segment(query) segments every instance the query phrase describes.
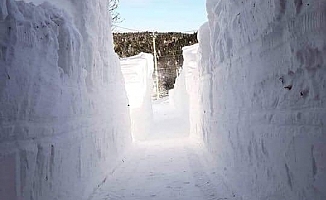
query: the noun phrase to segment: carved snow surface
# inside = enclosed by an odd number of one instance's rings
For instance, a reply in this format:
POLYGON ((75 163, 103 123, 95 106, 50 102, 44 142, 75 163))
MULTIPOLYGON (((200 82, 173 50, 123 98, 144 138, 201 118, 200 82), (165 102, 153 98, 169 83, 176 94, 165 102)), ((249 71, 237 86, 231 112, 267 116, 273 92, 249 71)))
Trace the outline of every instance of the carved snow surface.
POLYGON ((197 89, 204 91, 198 97, 202 106, 202 132, 198 132, 218 162, 224 177, 236 195, 241 199, 266 199, 270 200, 283 199, 292 200, 303 199, 326 200, 326 181, 325 158, 326 130, 326 38, 326 2, 321 0, 297 0, 237 1, 207 0, 208 21, 209 29, 205 24, 201 29, 199 36, 200 45, 205 53, 200 54, 199 67, 201 72, 198 78, 201 82, 197 89))
POLYGON ((127 95, 129 100, 128 107, 130 108, 131 124, 131 128, 133 140, 141 140, 146 139, 151 130, 152 120, 153 116, 152 105, 153 79, 152 77, 154 68, 153 55, 146 53, 140 53, 138 55, 126 58, 120 60, 122 71, 124 77, 127 95))
POLYGON ((106 9, 107 1, 99 1, 95 3, 86 0, 78 1, 64 1, 68 5, 74 5, 74 10, 69 9, 61 10, 56 7, 72 8, 61 5, 63 1, 57 0, 52 0, 48 3, 43 3, 37 6, 31 3, 9 0, 0 0, 0 199, 67 200, 85 199, 117 163, 117 158, 126 147, 131 143, 130 124, 127 96, 125 91, 123 78, 118 58, 113 50, 112 36, 110 28, 110 16, 106 9))

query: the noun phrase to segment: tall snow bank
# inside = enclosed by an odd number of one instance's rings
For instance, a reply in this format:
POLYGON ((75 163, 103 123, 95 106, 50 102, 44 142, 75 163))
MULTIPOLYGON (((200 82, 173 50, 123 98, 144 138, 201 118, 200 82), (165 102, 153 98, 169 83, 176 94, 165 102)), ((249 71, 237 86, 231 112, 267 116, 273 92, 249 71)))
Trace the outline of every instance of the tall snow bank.
POLYGON ((132 127, 131 129, 134 140, 142 140, 146 138, 150 132, 153 116, 151 97, 153 86, 153 81, 152 77, 154 66, 153 59, 153 55, 146 53, 140 53, 138 55, 126 58, 120 60, 123 76, 124 76, 127 94, 129 101, 130 112, 132 127))
POLYGON ((190 132, 190 136, 202 140, 207 141, 207 127, 202 124, 204 119, 210 112, 211 103, 210 98, 211 77, 209 73, 210 39, 209 35, 210 33, 208 21, 199 28, 198 35, 198 39, 199 43, 191 46, 187 46, 183 48, 183 54, 184 60, 182 70, 179 77, 177 77, 174 87, 174 89, 169 91, 170 101, 178 112, 181 113, 189 119, 190 132), (203 105, 205 102, 207 105, 203 105))
MULTIPOLYGON (((258 0, 238 1, 207 0, 207 6, 209 22, 209 32, 205 31, 201 38, 210 38, 210 48, 203 44, 204 50, 201 60, 208 72, 203 74, 203 125, 206 144, 217 160, 226 182, 235 198, 260 200, 265 199, 284 199, 291 200, 304 199, 319 200, 326 199, 326 135, 326 42, 325 38, 326 30, 326 1, 302 0, 288 1, 282 0, 262 1, 258 0), (208 51, 210 56, 206 58, 208 51)), ((201 43, 208 41, 204 39, 201 43)))
POLYGON ((202 105, 201 101, 202 87, 200 79, 201 67, 200 69, 199 56, 198 58, 200 48, 199 44, 194 44, 194 45, 183 47, 183 56, 184 60, 181 73, 177 78, 175 82, 174 89, 170 91, 170 101, 178 113, 180 113, 185 119, 186 117, 189 124, 190 137, 193 137, 202 139, 202 135, 199 133, 202 133, 202 114, 201 116, 202 105))
MULTIPOLYGON (((50 200, 58 199, 67 200, 86 199, 92 191, 105 177, 115 165, 117 156, 131 142, 130 129, 130 122, 124 84, 118 58, 113 50, 112 37, 110 30, 110 15, 107 9, 107 1, 100 1, 96 2, 83 0, 75 4, 73 0, 68 2, 74 5, 74 11, 68 14, 47 2, 38 6, 11 0, 0 0, 0 181, 0 199, 42 199, 50 200)), ((61 2, 54 0, 50 2, 54 4, 61 2)))

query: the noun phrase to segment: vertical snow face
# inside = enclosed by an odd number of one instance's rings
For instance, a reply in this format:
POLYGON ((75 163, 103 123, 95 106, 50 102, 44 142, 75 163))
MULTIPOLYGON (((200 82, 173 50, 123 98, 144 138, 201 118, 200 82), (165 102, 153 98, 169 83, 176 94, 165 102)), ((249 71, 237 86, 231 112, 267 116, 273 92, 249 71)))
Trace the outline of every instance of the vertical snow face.
POLYGON ((189 120, 189 126, 190 136, 202 140, 206 141, 206 137, 207 131, 204 131, 203 121, 206 115, 203 115, 210 112, 209 106, 204 107, 203 103, 211 104, 209 99, 210 95, 208 93, 210 85, 211 85, 210 76, 208 75, 209 69, 210 41, 209 34, 209 27, 208 23, 206 23, 199 28, 198 36, 199 44, 183 47, 183 56, 184 60, 182 70, 179 77, 177 77, 174 87, 174 89, 169 91, 170 101, 178 112, 183 113, 189 120))
POLYGON ((290 200, 305 199, 316 199, 321 200, 326 198, 326 150, 325 146, 326 140, 326 42, 325 38, 326 30, 326 2, 321 0, 262 0, 238 1, 207 0, 207 6, 210 32, 200 37, 210 38, 210 49, 203 48, 210 52, 209 61, 203 54, 201 63, 207 63, 207 71, 204 75, 203 112, 210 111, 203 114, 204 123, 203 127, 207 146, 217 158, 225 178, 235 196, 244 199, 286 199, 290 200))
POLYGON ((198 44, 194 44, 194 45, 183 47, 183 57, 184 59, 181 73, 176 79, 174 86, 174 89, 169 91, 169 98, 170 102, 178 114, 183 117, 185 122, 187 122, 186 126, 189 127, 189 131, 190 131, 189 135, 193 137, 193 133, 198 133, 197 127, 197 123, 201 121, 197 117, 201 116, 196 113, 200 110, 199 105, 199 93, 198 68, 198 44))
MULTIPOLYGON (((200 71, 199 72, 198 54, 199 44, 194 44, 194 45, 183 47, 183 55, 184 59, 182 75, 178 78, 184 78, 185 90, 189 99, 187 103, 188 103, 189 124, 190 136, 193 137, 195 133, 199 133, 201 128, 200 122, 201 122, 200 116, 202 116, 198 113, 201 109, 199 94, 201 94, 201 91, 199 79, 199 75, 200 71)), ((177 82, 181 83, 183 82, 178 80, 177 82)), ((183 103, 180 101, 179 105, 183 103)))
MULTIPOLYGON (((169 102, 178 113, 183 114, 183 115, 185 118, 189 118, 189 95, 186 89, 185 76, 185 70, 183 70, 182 70, 177 78, 176 78, 174 86, 174 89, 169 90, 169 102)), ((184 60, 183 62, 185 63, 188 61, 184 60)), ((183 66, 183 69, 186 67, 184 66, 183 66)))
POLYGON ((153 87, 153 81, 152 76, 154 67, 153 54, 143 53, 138 54, 138 55, 126 58, 120 60, 122 71, 124 77, 128 99, 129 101, 128 107, 130 108, 131 124, 131 130, 134 140, 142 140, 146 138, 150 132, 153 118, 152 102, 151 99, 153 87))
MULTIPOLYGON (((105 177, 109 171, 114 167, 116 158, 131 140, 129 115, 123 79, 118 58, 113 50, 112 37, 110 30, 110 17, 107 7, 107 1, 65 1, 72 6, 68 13, 46 2, 37 6, 30 3, 18 2, 11 0, 0 0, 0 199, 24 199, 43 200, 62 199, 67 200, 86 199, 91 192, 105 177)), ((55 0, 50 3, 57 4, 61 2, 55 0)))

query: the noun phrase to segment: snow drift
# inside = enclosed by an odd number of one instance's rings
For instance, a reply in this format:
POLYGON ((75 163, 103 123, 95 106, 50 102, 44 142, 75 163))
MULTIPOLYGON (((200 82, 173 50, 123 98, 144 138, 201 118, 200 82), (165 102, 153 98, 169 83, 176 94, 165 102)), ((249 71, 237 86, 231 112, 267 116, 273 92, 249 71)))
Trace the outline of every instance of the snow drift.
POLYGON ((292 1, 278 0, 262 1, 256 0, 238 1, 207 0, 207 7, 209 22, 202 27, 199 33, 200 49, 201 55, 199 68, 201 83, 203 90, 201 97, 203 126, 199 133, 217 160, 225 182, 234 198, 259 200, 264 199, 274 200, 279 199, 296 200, 300 199, 321 200, 326 198, 326 145, 326 108, 326 42, 325 38, 326 30, 326 2, 321 0, 296 0, 292 1))
POLYGON ((145 139, 148 135, 151 129, 152 120, 153 116, 152 106, 152 102, 151 98, 153 89, 153 81, 152 77, 154 66, 153 59, 153 55, 146 53, 140 53, 138 55, 126 58, 120 60, 122 71, 125 81, 126 89, 129 102, 131 121, 131 129, 132 135, 134 140, 141 140, 145 139))
POLYGON ((107 1, 65 1, 68 6, 66 11, 58 9, 51 4, 62 6, 62 1, 56 0, 36 6, 30 3, 18 2, 11 0, 0 0, 0 181, 0 199, 12 200, 17 199, 49 200, 60 199, 68 200, 85 199, 115 165, 116 158, 131 141, 130 130, 130 121, 123 79, 118 59, 113 50, 112 36, 110 29, 110 15, 107 9, 107 1))

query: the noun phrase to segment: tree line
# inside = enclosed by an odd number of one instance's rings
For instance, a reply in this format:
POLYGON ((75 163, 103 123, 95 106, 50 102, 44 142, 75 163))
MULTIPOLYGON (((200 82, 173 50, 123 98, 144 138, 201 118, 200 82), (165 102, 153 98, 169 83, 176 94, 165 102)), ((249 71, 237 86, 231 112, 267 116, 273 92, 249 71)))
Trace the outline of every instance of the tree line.
MULTIPOLYGON (((155 39, 158 63, 159 81, 159 87, 161 92, 163 96, 166 95, 168 90, 173 89, 174 85, 175 79, 179 70, 182 66, 183 61, 182 50, 183 47, 198 43, 197 36, 197 32, 190 34, 178 32, 171 32, 163 33, 155 32, 156 38, 155 39)), ((149 53, 153 54, 153 33, 149 32, 129 32, 127 33, 113 33, 114 43, 114 48, 117 54, 122 58, 133 56, 138 54, 142 52, 149 53)))

